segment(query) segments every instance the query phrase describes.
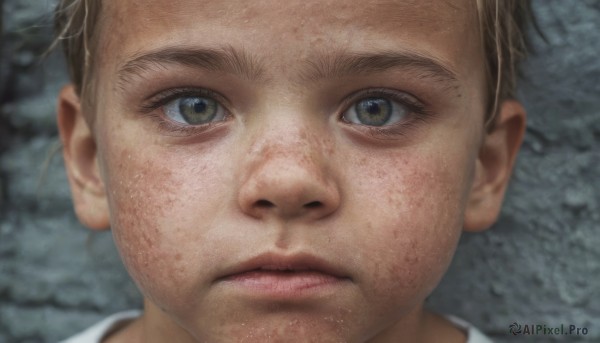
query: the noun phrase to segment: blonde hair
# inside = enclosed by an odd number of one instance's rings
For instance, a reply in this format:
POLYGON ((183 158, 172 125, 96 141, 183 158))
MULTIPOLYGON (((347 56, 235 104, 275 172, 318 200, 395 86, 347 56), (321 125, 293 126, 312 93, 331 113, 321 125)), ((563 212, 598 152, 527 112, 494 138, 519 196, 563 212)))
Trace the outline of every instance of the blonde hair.
MULTIPOLYGON (((485 66, 488 90, 487 95, 486 128, 492 127, 499 104, 503 100, 515 97, 518 63, 526 56, 527 48, 527 42, 524 27, 532 17, 529 0, 476 0, 481 38, 485 56, 485 66)), ((78 93, 82 97, 86 87, 90 85, 89 81, 93 72, 92 64, 97 46, 97 27, 101 5, 101 0, 60 0, 55 11, 55 28, 56 38, 52 47, 61 43, 66 57, 71 79, 78 93)))
POLYGON ((477 6, 481 38, 485 56, 486 77, 488 82, 488 103, 486 123, 485 127, 492 128, 498 109, 499 103, 506 99, 515 98, 519 62, 526 58, 528 47, 525 26, 533 18, 529 1, 521 0, 477 0, 477 6))
POLYGON ((101 8, 101 0, 60 0, 54 12, 55 38, 50 50, 61 44, 66 58, 69 74, 79 96, 82 96, 84 86, 88 85, 93 71, 91 67, 94 54, 95 54, 97 37, 96 32, 97 24, 101 8))

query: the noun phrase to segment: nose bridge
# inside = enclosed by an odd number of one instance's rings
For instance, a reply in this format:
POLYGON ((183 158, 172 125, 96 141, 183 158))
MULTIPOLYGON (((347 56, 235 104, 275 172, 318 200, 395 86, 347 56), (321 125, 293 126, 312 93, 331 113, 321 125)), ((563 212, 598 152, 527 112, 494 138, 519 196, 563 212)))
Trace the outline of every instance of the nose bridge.
POLYGON ((253 159, 260 164, 271 163, 269 162, 279 163, 281 162, 295 164, 299 167, 313 168, 318 163, 322 156, 321 148, 315 140, 314 134, 309 135, 307 128, 299 127, 298 128, 288 129, 281 131, 276 129, 263 131, 253 144, 249 157, 253 159))
POLYGON ((314 133, 310 133, 309 129, 305 127, 287 127, 283 130, 271 127, 264 130, 257 136, 251 146, 248 156, 253 176, 259 178, 258 182, 274 182, 278 179, 283 182, 292 182, 294 178, 300 178, 309 177, 313 182, 322 181, 327 168, 325 164, 327 151, 332 151, 326 146, 332 143, 314 133))

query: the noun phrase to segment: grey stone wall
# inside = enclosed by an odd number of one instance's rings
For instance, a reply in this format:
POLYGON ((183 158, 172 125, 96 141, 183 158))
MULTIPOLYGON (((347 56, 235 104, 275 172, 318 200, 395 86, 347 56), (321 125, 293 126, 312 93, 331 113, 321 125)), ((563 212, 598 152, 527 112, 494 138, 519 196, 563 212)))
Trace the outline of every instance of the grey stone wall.
MULTIPOLYGON (((533 37, 536 53, 524 66, 524 77, 519 93, 529 112, 527 135, 501 218, 496 226, 485 233, 464 235, 449 273, 429 300, 429 306, 443 312, 456 314, 476 324, 499 342, 600 342, 600 148, 600 1, 534 1, 536 16, 549 42, 533 37), (521 324, 572 325, 589 328, 586 337, 546 336, 525 337, 509 335, 508 327, 513 321, 521 324)), ((55 152, 58 146, 54 115, 55 97, 60 87, 67 81, 61 57, 55 54, 40 62, 39 58, 51 39, 50 0, 0 0, 4 10, 0 73, 0 342, 52 342, 66 337, 119 310, 140 306, 139 294, 123 269, 108 233, 92 234, 76 222, 61 159, 55 152)))

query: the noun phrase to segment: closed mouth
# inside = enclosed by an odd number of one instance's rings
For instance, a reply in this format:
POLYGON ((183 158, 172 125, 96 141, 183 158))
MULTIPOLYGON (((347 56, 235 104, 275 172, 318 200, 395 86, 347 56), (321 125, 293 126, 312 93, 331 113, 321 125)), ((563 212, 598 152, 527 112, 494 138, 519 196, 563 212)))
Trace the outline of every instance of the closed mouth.
POLYGON ((327 275, 333 277, 343 279, 350 279, 348 275, 340 268, 314 255, 304 254, 285 255, 270 253, 266 253, 257 256, 246 261, 236 265, 225 272, 219 279, 226 279, 238 275, 250 273, 258 273, 262 272, 267 273, 289 274, 298 273, 310 273, 327 275))
POLYGON ((319 297, 325 294, 331 294, 352 280, 343 269, 313 255, 303 254, 286 255, 267 253, 250 259, 227 270, 216 282, 235 290, 239 294, 245 294, 263 299, 278 300, 297 300, 315 296, 319 297))

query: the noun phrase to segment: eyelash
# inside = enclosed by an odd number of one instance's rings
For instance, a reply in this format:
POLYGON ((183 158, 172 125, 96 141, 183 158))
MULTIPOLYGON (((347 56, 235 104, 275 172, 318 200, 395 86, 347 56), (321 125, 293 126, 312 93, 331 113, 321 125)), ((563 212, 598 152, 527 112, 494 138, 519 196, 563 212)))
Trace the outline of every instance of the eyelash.
MULTIPOLYGON (((365 133, 378 140, 392 139, 405 135, 414 127, 420 123, 425 121, 433 114, 427 109, 427 105, 408 93, 385 88, 373 88, 356 91, 342 101, 342 110, 339 115, 340 120, 357 130, 365 133), (409 111, 409 118, 398 123, 379 127, 352 123, 343 118, 343 114, 358 102, 367 98, 382 98, 390 100, 406 107, 409 111)), ((168 119, 158 110, 172 101, 184 97, 210 97, 214 99, 224 108, 227 118, 231 116, 230 111, 222 104, 227 102, 225 97, 212 90, 199 88, 176 88, 166 90, 150 97, 148 101, 140 106, 140 112, 156 119, 161 130, 179 136, 192 136, 209 130, 223 123, 218 122, 201 125, 183 125, 168 119)))
POLYGON ((399 136, 404 136, 420 123, 425 122, 432 114, 428 109, 428 105, 420 101, 414 96, 408 93, 394 90, 387 88, 370 88, 372 89, 361 90, 352 94, 344 100, 340 116, 341 120, 345 122, 357 130, 366 132, 372 137, 380 140, 393 139, 399 136), (409 110, 409 118, 398 123, 380 127, 357 124, 349 122, 343 118, 343 114, 358 102, 368 98, 382 98, 391 100, 405 107, 409 110))

